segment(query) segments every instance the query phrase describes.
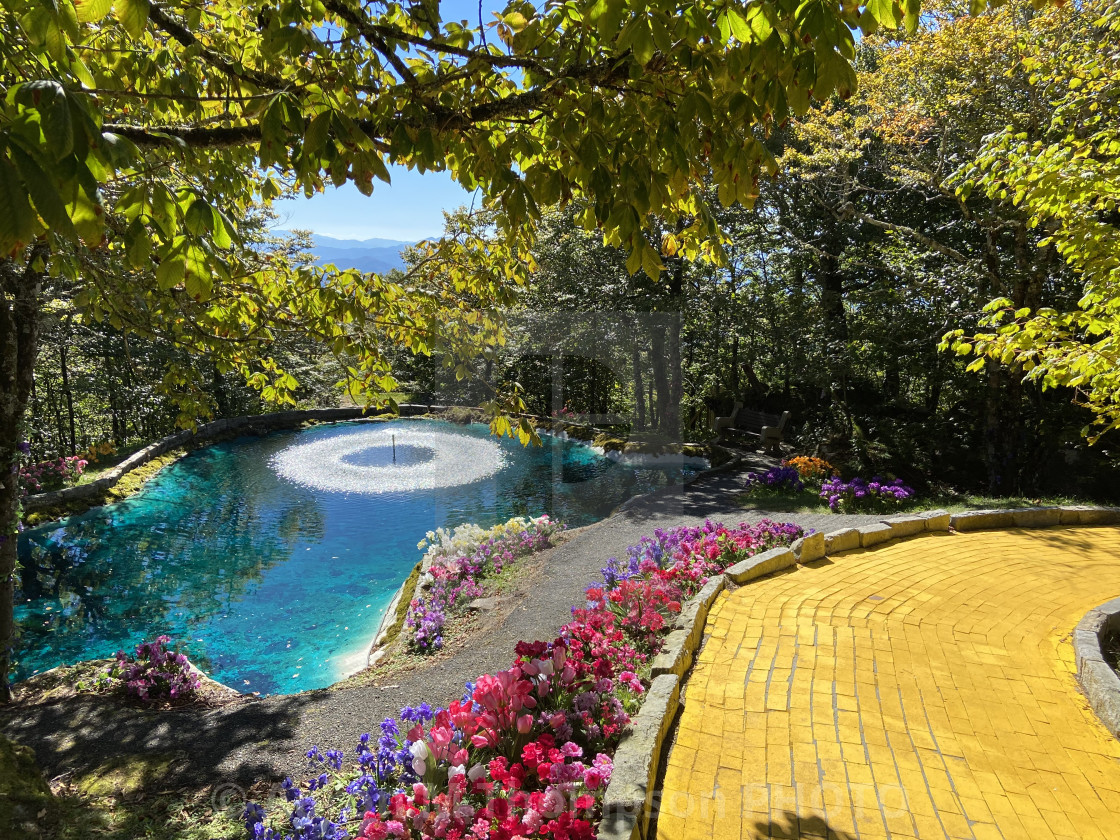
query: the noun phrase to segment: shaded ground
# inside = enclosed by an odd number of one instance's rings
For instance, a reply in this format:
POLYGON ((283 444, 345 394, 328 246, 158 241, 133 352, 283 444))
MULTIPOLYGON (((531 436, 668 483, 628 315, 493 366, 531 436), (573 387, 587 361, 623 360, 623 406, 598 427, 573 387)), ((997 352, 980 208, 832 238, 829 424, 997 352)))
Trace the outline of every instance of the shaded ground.
MULTIPOLYGON (((744 477, 739 473, 708 476, 683 491, 639 499, 610 518, 583 529, 564 544, 541 555, 541 570, 537 585, 476 643, 428 667, 392 675, 378 684, 251 700, 219 709, 189 708, 158 713, 122 706, 109 698, 86 696, 29 707, 0 709, 0 730, 9 737, 33 748, 48 777, 71 771, 80 776, 97 768, 131 762, 138 772, 149 775, 142 786, 154 790, 199 786, 245 786, 254 781, 303 772, 305 751, 312 745, 340 748, 351 754, 359 735, 375 729, 382 718, 421 701, 443 705, 461 695, 466 681, 509 665, 516 641, 553 638, 609 556, 624 554, 627 547, 657 528, 717 519, 732 522, 765 519, 765 511, 744 511, 733 501, 745 488, 744 477)), ((818 514, 774 514, 775 518, 826 531, 878 521, 879 517, 818 514)))

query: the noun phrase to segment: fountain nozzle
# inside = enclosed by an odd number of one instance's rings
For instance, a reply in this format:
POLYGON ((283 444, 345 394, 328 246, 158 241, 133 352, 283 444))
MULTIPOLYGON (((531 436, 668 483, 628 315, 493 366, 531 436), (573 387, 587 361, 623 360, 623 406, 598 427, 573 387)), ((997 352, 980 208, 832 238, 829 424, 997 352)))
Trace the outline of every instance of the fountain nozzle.
POLYGON ((393 462, 396 463, 395 439, 395 434, 393 434, 392 437, 393 462))

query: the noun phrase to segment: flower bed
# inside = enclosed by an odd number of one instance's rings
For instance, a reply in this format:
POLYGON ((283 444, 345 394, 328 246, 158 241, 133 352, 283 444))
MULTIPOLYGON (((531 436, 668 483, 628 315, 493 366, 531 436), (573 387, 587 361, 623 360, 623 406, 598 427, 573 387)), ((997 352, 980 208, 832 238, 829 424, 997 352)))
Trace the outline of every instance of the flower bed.
POLYGON ((847 512, 857 510, 886 511, 898 508, 914 496, 914 491, 899 479, 892 481, 876 477, 869 481, 856 477, 846 483, 839 478, 831 478, 823 483, 820 490, 820 498, 826 500, 830 508, 835 511, 840 510, 847 512))
POLYGON ((420 582, 417 595, 411 602, 405 623, 409 647, 418 652, 429 653, 442 648, 444 627, 451 613, 468 601, 484 594, 483 581, 502 572, 504 568, 517 559, 550 546, 552 538, 563 527, 545 515, 534 519, 514 518, 487 530, 469 523, 449 531, 441 528, 428 534, 417 546, 426 550, 423 562, 426 573, 420 582))
POLYGON ((797 468, 784 464, 770 468, 764 473, 753 472, 748 474, 747 479, 752 488, 770 491, 790 491, 797 493, 805 491, 805 485, 797 468))
POLYGON ((798 526, 766 522, 729 528, 717 523, 657 531, 629 549, 627 560, 609 559, 601 580, 588 587, 586 604, 572 608, 573 617, 553 642, 521 642, 515 647, 516 659, 508 670, 480 677, 449 709, 434 710, 425 704, 383 721, 376 741, 364 734, 356 747, 357 767, 344 767, 344 755, 336 750, 307 752, 313 774, 300 785, 286 779, 283 785, 291 811, 282 828, 270 823, 261 805, 248 803, 245 824, 254 840, 369 838, 461 838, 586 840, 594 836, 602 793, 612 774, 611 756, 630 717, 640 705, 650 659, 658 652, 672 616, 681 610, 682 601, 699 590, 708 577, 760 551, 790 543, 804 533, 798 526))
POLYGON ((748 493, 753 495, 792 496, 795 502, 803 499, 806 504, 819 504, 823 501, 833 512, 886 512, 899 509, 914 497, 914 491, 899 479, 889 480, 876 476, 869 481, 857 476, 848 481, 842 480, 837 470, 828 462, 814 457, 798 456, 785 460, 763 473, 753 472, 748 474, 748 493))
MULTIPOLYGON (((54 459, 25 465, 20 468, 18 478, 22 496, 60 487, 72 485, 78 481, 88 463, 86 459, 79 455, 65 456, 54 459)), ((20 444, 19 450, 26 455, 31 449, 25 442, 20 444)))

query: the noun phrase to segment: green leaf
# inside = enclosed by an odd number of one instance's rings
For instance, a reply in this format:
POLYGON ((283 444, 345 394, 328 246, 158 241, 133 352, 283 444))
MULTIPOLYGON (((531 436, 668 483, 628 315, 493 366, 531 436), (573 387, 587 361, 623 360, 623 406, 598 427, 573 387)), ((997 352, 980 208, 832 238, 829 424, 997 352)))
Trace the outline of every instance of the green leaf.
POLYGON ((61 61, 65 58, 66 46, 62 31, 57 20, 44 8, 36 7, 21 18, 21 26, 35 45, 42 48, 55 60, 61 61))
POLYGON ((15 145, 10 145, 10 151, 12 158, 38 213, 48 228, 72 240, 78 240, 78 234, 66 210, 66 206, 54 182, 30 155, 15 145))
POLYGON ((113 4, 112 0, 73 0, 75 10, 79 21, 83 23, 97 22, 104 18, 112 9, 113 4))
POLYGON ((642 267, 642 254, 641 245, 630 252, 626 260, 626 269, 630 275, 636 274, 638 270, 642 267))
POLYGON ((632 37, 631 47, 638 62, 643 66, 651 60, 655 51, 655 46, 652 33, 647 23, 643 21, 635 30, 632 37))
POLYGON ((202 236, 212 231, 214 227, 214 214, 213 209, 209 203, 202 199, 196 199, 190 205, 185 215, 185 225, 188 231, 196 236, 202 236))
POLYGON ((96 197, 96 191, 92 197, 84 188, 78 188, 73 198, 67 205, 67 212, 78 234, 85 243, 91 247, 99 243, 104 232, 104 211, 96 197))
POLYGON ((592 19, 600 36, 605 39, 612 40, 618 33, 620 24, 627 10, 626 0, 601 0, 592 11, 592 19), (601 6, 603 7, 596 17, 596 11, 601 6))
POLYGON ((186 266, 184 257, 180 253, 164 258, 160 263, 156 272, 156 278, 159 288, 165 291, 175 287, 184 279, 186 266))
POLYGON ((762 9, 767 7, 757 6, 753 6, 749 15, 749 22, 758 42, 762 42, 769 38, 773 31, 773 26, 762 9))
POLYGON ((309 124, 303 138, 303 152, 305 156, 321 156, 326 149, 333 114, 329 111, 325 111, 316 115, 309 124))
POLYGON ((658 281, 664 268, 657 251, 646 244, 641 251, 641 262, 643 270, 651 280, 658 281))
POLYGON ((919 21, 921 8, 921 4, 920 0, 903 0, 904 16, 904 22, 907 33, 911 33, 916 32, 919 21))
POLYGON ((5 155, 0 160, 0 256, 8 255, 28 244, 35 234, 36 220, 28 195, 15 170, 5 155))
POLYGON ((141 37, 146 27, 149 14, 150 0, 117 0, 113 3, 115 15, 129 35, 135 38, 141 37))
POLYGON ((898 8, 895 0, 867 0, 865 13, 869 14, 874 17, 879 24, 892 29, 896 29, 899 25, 899 21, 898 8))
POLYGON ((727 15, 732 35, 741 43, 747 43, 751 41, 752 29, 746 20, 738 9, 733 6, 728 8, 727 15))

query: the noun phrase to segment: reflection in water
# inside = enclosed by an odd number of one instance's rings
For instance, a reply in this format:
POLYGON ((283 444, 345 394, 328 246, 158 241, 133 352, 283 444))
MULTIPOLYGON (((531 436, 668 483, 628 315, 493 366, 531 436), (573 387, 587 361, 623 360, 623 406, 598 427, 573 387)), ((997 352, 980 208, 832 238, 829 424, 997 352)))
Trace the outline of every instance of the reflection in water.
MULTIPOLYGON (((548 513, 574 526, 598 520, 628 496, 680 479, 680 469, 634 470, 600 457, 586 447, 546 437, 544 447, 525 449, 510 439, 499 441, 504 466, 488 479, 433 490, 370 494, 331 492, 291 483, 269 468, 270 458, 290 446, 368 433, 367 424, 341 424, 224 443, 197 451, 162 472, 134 498, 22 534, 16 615, 21 629, 17 676, 22 677, 68 661, 109 656, 162 632, 184 642, 189 656, 216 679, 243 690, 286 693, 329 685, 347 672, 366 647, 392 595, 418 558, 416 543, 430 529, 473 521, 487 526, 512 516, 548 513)), ((418 428, 485 441, 488 430, 426 421, 396 421, 378 428, 397 429, 401 439, 418 428)), ((424 446, 400 446, 396 454, 402 467, 421 465, 433 458, 424 446)), ((382 448, 348 455, 356 466, 389 467, 382 448)))

